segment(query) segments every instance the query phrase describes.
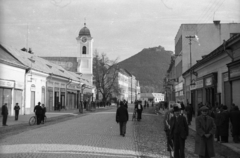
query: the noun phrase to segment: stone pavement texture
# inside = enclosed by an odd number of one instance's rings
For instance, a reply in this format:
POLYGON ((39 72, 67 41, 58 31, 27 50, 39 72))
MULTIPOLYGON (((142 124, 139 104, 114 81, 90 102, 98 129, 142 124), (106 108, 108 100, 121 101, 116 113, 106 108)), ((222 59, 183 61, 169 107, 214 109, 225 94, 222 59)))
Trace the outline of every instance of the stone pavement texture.
MULTIPOLYGON (((38 158, 65 158, 72 157, 95 158, 103 158, 107 157, 116 158, 168 158, 169 154, 166 150, 166 140, 165 133, 163 130, 163 115, 158 115, 154 114, 154 108, 145 109, 142 117, 142 121, 139 122, 131 120, 133 105, 129 105, 129 109, 130 117, 127 126, 127 132, 125 137, 119 136, 119 126, 115 121, 115 117, 116 107, 111 108, 107 108, 101 111, 91 113, 87 113, 67 118, 62 121, 51 122, 51 121, 43 125, 28 126, 32 128, 21 131, 4 137, 0 137, 0 157, 3 158, 29 158, 35 157, 38 158)), ((186 158, 197 158, 198 156, 194 154, 194 131, 190 130, 190 135, 186 141, 186 150, 185 148, 186 158)), ((226 158, 228 157, 217 154, 216 158, 226 158)), ((236 158, 233 154, 228 158, 236 158)), ((62 116, 69 116, 69 114, 64 115, 62 116)), ((0 127, 0 131, 4 128, 0 127)), ((58 116, 54 118, 61 118, 58 116)))

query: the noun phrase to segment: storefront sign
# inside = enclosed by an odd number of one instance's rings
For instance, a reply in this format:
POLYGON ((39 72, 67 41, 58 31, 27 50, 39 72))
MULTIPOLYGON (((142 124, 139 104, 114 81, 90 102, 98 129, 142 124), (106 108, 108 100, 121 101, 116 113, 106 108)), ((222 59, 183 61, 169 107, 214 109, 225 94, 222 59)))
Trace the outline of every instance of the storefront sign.
POLYGON ((24 83, 20 82, 16 82, 15 84, 15 88, 18 89, 24 89, 24 83))
POLYGON ((240 67, 234 67, 236 68, 231 68, 230 71, 230 78, 236 77, 240 76, 240 67))
POLYGON ((59 83, 55 82, 54 86, 57 87, 59 87, 59 83))
POLYGON ((190 90, 192 90, 196 89, 196 85, 191 85, 190 88, 190 90))
POLYGON ((7 87, 14 87, 14 82, 12 81, 0 80, 0 86, 7 87))
POLYGON ((37 90, 36 89, 35 85, 31 85, 31 86, 30 90, 33 91, 37 90))
POLYGON ((75 89, 75 85, 71 84, 66 87, 70 89, 75 89))
POLYGON ((195 82, 195 87, 196 89, 204 87, 203 86, 203 80, 199 80, 195 82))
POLYGON ((47 84, 48 87, 53 87, 53 82, 52 81, 48 81, 47 84))
POLYGON ((228 73, 227 72, 223 74, 223 81, 225 82, 229 80, 228 77, 228 73))
POLYGON ((207 86, 212 85, 212 77, 208 78, 205 80, 205 85, 207 86))
POLYGON ((66 85, 62 83, 61 86, 61 88, 65 88, 66 85))
POLYGON ((178 84, 175 86, 175 91, 181 91, 183 88, 183 83, 182 82, 178 84))

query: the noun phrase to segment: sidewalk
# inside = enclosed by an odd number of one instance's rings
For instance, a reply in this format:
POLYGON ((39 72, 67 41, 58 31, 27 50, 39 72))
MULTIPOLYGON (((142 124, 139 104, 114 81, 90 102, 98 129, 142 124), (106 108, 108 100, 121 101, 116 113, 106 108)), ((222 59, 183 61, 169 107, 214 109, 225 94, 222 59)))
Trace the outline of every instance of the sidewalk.
MULTIPOLYGON (((115 106, 108 106, 104 107, 99 107, 98 109, 98 107, 94 110, 90 111, 86 111, 84 108, 83 113, 79 113, 79 110, 78 109, 66 110, 57 111, 47 112, 46 115, 47 119, 61 116, 63 117, 69 115, 78 116, 76 115, 81 115, 96 111, 103 109, 113 108, 115 106)), ((34 116, 34 114, 29 114, 25 115, 19 115, 18 120, 19 121, 15 121, 15 116, 8 116, 7 120, 7 124, 8 126, 12 126, 22 124, 28 124, 30 117, 34 116)), ((5 128, 7 127, 1 126, 0 127, 1 128, 5 128)), ((0 117, 1 122, 2 121, 2 117, 0 117)))
MULTIPOLYGON (((220 143, 225 146, 226 146, 234 151, 238 153, 240 153, 240 143, 234 143, 231 136, 229 136, 229 142, 227 143, 220 143)), ((195 117, 193 117, 192 119, 191 126, 190 124, 189 128, 196 132, 196 130, 195 117)), ((159 112, 163 115, 164 115, 167 110, 163 111, 162 108, 159 112)))

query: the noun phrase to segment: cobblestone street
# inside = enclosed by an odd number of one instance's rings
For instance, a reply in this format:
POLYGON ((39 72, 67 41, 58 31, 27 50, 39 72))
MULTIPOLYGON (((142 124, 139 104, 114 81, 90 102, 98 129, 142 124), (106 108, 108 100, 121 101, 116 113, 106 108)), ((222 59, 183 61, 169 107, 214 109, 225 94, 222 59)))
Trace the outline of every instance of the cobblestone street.
MULTIPOLYGON (((162 128, 163 126, 162 115, 151 114, 153 109, 145 109, 142 118, 142 122, 132 121, 130 113, 129 117, 129 121, 127 124, 127 132, 125 137, 119 136, 119 126, 115 121, 115 114, 116 108, 112 108, 114 109, 94 113, 90 113, 86 115, 46 126, 44 124, 37 128, 28 129, 17 134, 7 135, 5 138, 1 137, 0 142, 0 157, 5 158, 38 157, 42 158, 49 157, 82 157, 93 158, 114 157, 131 158, 135 157, 158 158, 168 158, 169 154, 166 150, 166 141, 165 134, 162 128)), ((186 142, 186 158, 196 158, 199 157, 193 154, 194 148, 194 132, 190 130, 190 135, 186 142)), ((217 155, 216 158, 226 158, 223 156, 217 155)), ((130 107, 128 112, 132 113, 132 107, 130 107)))

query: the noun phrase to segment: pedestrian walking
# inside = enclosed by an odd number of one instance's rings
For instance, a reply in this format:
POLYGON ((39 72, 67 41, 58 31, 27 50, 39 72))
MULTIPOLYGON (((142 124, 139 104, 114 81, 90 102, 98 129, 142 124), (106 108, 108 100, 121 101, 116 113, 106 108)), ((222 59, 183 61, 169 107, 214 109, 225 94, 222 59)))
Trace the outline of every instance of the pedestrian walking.
POLYGON ((142 118, 142 113, 143 109, 142 102, 141 101, 137 101, 135 105, 135 108, 137 112, 137 121, 140 121, 142 118))
POLYGON ((41 104, 42 103, 38 102, 38 106, 37 104, 34 108, 34 110, 37 120, 37 124, 38 126, 41 122, 42 118, 42 109, 41 104))
POLYGON ((173 145, 173 140, 170 136, 170 128, 171 130, 170 125, 170 121, 173 116, 174 116, 173 111, 173 109, 171 108, 165 113, 164 118, 164 130, 166 134, 167 142, 167 150, 168 150, 170 154, 170 158, 173 158, 174 154, 173 145))
POLYGON ((17 122, 18 119, 20 107, 17 102, 15 106, 14 105, 15 115, 15 119, 17 122))
POLYGON ((7 124, 8 110, 7 103, 4 103, 2 107, 2 118, 3 116, 2 121, 2 125, 5 126, 9 126, 7 124))
POLYGON ((120 105, 121 106, 117 109, 116 116, 116 122, 119 123, 120 129, 120 135, 122 135, 124 137, 126 133, 126 125, 129 118, 129 116, 127 108, 124 107, 124 104, 121 100, 120 105))
POLYGON ((214 119, 208 115, 208 108, 207 106, 203 106, 200 108, 201 114, 201 115, 196 118, 196 128, 195 147, 195 154, 199 154, 199 158, 210 158, 215 156, 214 143, 214 136, 216 128, 216 126, 214 122, 214 119))
POLYGON ((46 112, 46 108, 44 104, 42 104, 42 120, 41 118, 43 125, 45 122, 46 112))
POLYGON ((184 115, 180 115, 180 113, 181 107, 176 103, 173 108, 174 114, 170 121, 170 135, 172 140, 173 138, 174 154, 174 158, 185 158, 185 141, 188 135, 189 131, 189 130, 186 117, 184 115))

